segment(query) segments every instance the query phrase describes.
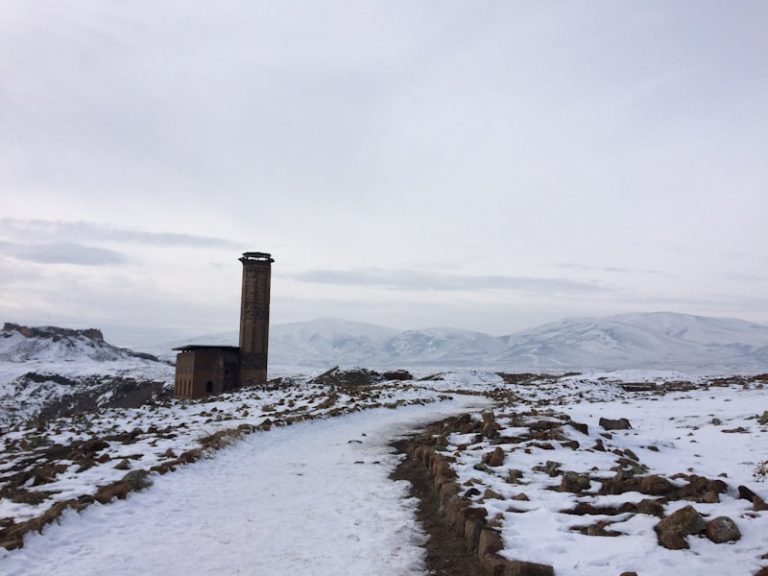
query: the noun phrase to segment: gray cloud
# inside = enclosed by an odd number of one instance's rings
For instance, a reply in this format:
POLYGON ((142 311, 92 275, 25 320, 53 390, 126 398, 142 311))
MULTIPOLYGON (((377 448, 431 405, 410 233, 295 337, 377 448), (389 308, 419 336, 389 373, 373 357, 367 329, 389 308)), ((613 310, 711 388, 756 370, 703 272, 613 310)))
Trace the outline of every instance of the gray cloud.
POLYGON ((369 268, 348 270, 312 270, 288 275, 293 279, 303 282, 311 283, 374 287, 392 289, 419 291, 425 290, 446 291, 505 291, 554 295, 568 295, 598 293, 614 290, 603 284, 558 278, 544 278, 495 275, 476 275, 450 274, 405 270, 389 270, 369 268))
POLYGON ((660 270, 650 269, 633 269, 625 267, 609 266, 592 266, 575 263, 563 262, 552 265, 556 268, 584 272, 614 273, 619 274, 638 273, 668 277, 674 277, 674 275, 660 270))
POLYGON ((238 246, 235 242, 222 238, 167 232, 159 232, 122 228, 86 221, 53 221, 49 220, 2 218, 0 222, 0 228, 4 234, 18 239, 32 237, 36 240, 55 240, 65 239, 70 242, 106 242, 139 244, 165 247, 230 248, 238 246))
POLYGON ((98 266, 120 264, 127 262, 126 256, 116 251, 97 247, 66 242, 58 243, 22 244, 0 241, 0 253, 19 260, 47 264, 71 264, 91 266, 98 266))

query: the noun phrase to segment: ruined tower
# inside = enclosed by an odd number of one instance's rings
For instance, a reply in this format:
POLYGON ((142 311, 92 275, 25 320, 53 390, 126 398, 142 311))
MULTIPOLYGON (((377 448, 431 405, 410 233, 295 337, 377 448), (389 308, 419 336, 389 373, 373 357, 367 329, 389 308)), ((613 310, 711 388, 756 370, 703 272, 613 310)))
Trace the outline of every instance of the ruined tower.
POLYGON ((267 377, 271 268, 273 260, 270 254, 258 252, 247 252, 239 259, 243 265, 243 271, 239 344, 240 352, 240 385, 265 384, 267 377))

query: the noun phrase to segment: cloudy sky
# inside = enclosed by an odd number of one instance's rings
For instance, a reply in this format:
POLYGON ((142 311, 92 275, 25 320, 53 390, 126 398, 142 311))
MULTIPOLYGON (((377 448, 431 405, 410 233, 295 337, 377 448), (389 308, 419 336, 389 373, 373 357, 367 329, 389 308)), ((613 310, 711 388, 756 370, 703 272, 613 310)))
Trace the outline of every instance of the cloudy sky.
POLYGON ((273 253, 273 323, 332 316, 399 327, 454 326, 501 334, 565 317, 665 310, 768 322, 768 8, 766 1, 497 1, 131 0, 4 0, 0 6, 0 320, 102 328, 115 343, 133 345, 238 328, 241 251, 267 251, 273 253))

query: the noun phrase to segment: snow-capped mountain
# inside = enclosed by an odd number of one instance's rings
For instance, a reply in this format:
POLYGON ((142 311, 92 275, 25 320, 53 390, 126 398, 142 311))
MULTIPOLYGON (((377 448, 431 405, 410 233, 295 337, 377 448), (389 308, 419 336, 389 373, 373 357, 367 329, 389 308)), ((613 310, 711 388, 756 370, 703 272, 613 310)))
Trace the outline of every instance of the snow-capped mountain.
POLYGON ((399 362, 412 366, 426 365, 437 366, 475 366, 484 359, 495 357, 504 352, 504 344, 499 339, 483 333, 451 328, 432 328, 420 330, 408 330, 390 339, 385 345, 384 352, 395 363, 399 362))
MULTIPOLYGON (((335 319, 325 319, 272 326, 270 334, 270 367, 326 368, 336 365, 348 366, 359 365, 374 368, 401 367, 481 367, 511 371, 538 371, 652 369, 716 372, 745 372, 768 371, 768 326, 732 319, 722 319, 663 312, 621 315, 599 318, 571 319, 500 337, 454 328, 433 328, 400 332, 380 326, 335 319)), ((237 332, 233 331, 160 346, 152 351, 170 359, 172 346, 186 344, 237 344, 237 332)))
POLYGON ((393 329, 371 324, 327 318, 312 321, 291 323, 274 326, 270 331, 270 362, 279 365, 314 366, 329 364, 329 359, 344 359, 340 363, 361 365, 379 364, 388 342, 397 336, 399 332, 393 329))
MULTIPOLYGON (((303 367, 330 367, 337 364, 356 365, 379 364, 386 344, 400 333, 397 330, 372 324, 329 318, 322 318, 316 320, 275 325, 270 327, 269 360, 271 365, 303 367)), ((238 346, 238 331, 234 330, 180 340, 149 347, 149 351, 163 359, 174 360, 176 354, 172 349, 184 345, 215 345, 238 346)))
POLYGON ((655 313, 620 315, 595 319, 569 319, 502 337, 506 351, 496 359, 511 365, 531 368, 593 369, 652 368, 686 370, 705 370, 740 371, 763 370, 767 369, 765 348, 768 344, 768 327, 735 319, 722 319, 663 312, 655 313))
POLYGON ((0 334, 0 427, 36 416, 48 417, 86 408, 111 405, 116 406, 140 403, 169 385, 173 378, 173 367, 152 356, 113 346, 104 340, 100 331, 95 329, 77 330, 54 327, 28 327, 6 322, 0 334))
POLYGON ((0 334, 0 362, 49 362, 54 363, 89 360, 97 362, 128 360, 136 358, 155 360, 151 355, 139 353, 123 348, 116 347, 106 342, 100 330, 96 329, 79 330, 48 326, 40 327, 30 327, 6 322, 0 334))

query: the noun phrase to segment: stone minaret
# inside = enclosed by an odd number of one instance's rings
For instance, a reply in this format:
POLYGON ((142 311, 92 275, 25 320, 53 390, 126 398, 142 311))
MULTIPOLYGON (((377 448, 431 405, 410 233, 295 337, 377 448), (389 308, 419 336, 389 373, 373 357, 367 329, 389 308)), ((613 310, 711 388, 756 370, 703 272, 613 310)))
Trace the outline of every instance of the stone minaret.
POLYGON ((271 268, 274 261, 269 253, 247 252, 239 259, 243 265, 243 272, 239 348, 240 346, 240 385, 245 386, 265 383, 267 378, 271 268))

